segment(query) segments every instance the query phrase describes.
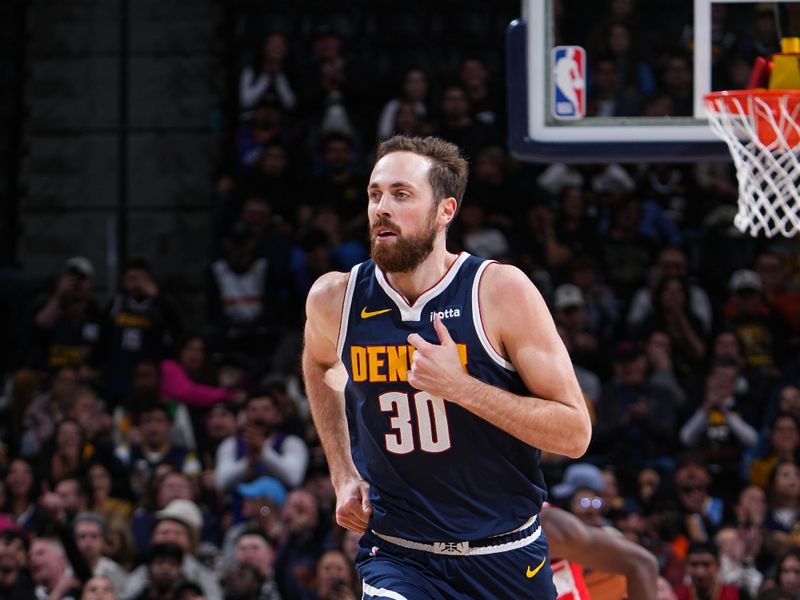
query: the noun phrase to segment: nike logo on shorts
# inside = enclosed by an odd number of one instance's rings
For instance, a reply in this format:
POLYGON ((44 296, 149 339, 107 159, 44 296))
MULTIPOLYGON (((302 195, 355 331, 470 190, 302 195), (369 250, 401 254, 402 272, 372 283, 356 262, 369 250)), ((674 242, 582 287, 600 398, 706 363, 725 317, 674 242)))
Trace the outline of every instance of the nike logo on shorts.
POLYGON ((527 566, 526 575, 527 578, 533 578, 541 569, 544 565, 546 561, 546 557, 533 569, 531 569, 530 565, 527 566))

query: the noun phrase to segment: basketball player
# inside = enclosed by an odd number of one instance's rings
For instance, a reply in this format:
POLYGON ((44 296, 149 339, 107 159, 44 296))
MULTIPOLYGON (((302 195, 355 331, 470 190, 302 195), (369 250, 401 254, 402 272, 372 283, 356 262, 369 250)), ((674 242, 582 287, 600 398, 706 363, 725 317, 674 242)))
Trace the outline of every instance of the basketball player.
POLYGON ((446 251, 446 231, 455 216, 467 182, 467 165, 455 146, 440 139, 396 136, 380 144, 367 191, 372 259, 354 267, 350 273, 327 273, 315 283, 308 297, 303 366, 312 414, 326 453, 337 498, 336 521, 347 529, 363 533, 357 560, 365 598, 421 599, 480 598, 555 598, 547 547, 538 516, 547 491, 538 464, 541 449, 572 457, 583 455, 592 432, 588 412, 567 354, 546 305, 529 279, 517 268, 446 251))
POLYGON ((554 580, 559 593, 558 599, 586 600, 591 597, 602 597, 631 598, 635 600, 657 600, 657 582, 659 571, 657 560, 646 548, 624 537, 597 527, 588 526, 569 511, 546 505, 541 512, 542 524, 548 539, 553 560, 554 580), (594 591, 583 578, 583 567, 608 574, 619 574, 622 581, 618 582, 612 577, 608 577, 603 589, 594 591))

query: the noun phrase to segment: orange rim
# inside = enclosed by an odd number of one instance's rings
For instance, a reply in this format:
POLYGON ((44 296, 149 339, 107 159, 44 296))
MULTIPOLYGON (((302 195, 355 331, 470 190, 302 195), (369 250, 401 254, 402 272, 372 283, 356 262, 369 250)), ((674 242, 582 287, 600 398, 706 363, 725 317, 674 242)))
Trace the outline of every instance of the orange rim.
POLYGON ((705 94, 704 99, 707 105, 707 110, 712 110, 716 109, 716 102, 720 102, 723 106, 734 106, 733 101, 738 100, 742 101, 752 98, 758 98, 762 100, 770 107, 776 106, 779 101, 784 98, 790 98, 792 103, 796 103, 800 102, 800 90, 786 89, 788 90, 755 88, 755 89, 736 90, 716 91, 705 94))
POLYGON ((786 113, 788 109, 794 116, 800 104, 800 90, 765 89, 755 88, 756 89, 733 90, 712 92, 704 95, 705 109, 712 118, 746 118, 755 120, 753 134, 762 145, 770 147, 780 140, 780 148, 796 148, 800 143, 800 131, 797 126, 798 120, 795 116, 787 117, 786 113), (773 113, 775 120, 768 118, 767 113, 773 113), (752 103, 753 98, 759 100, 758 104, 752 103))

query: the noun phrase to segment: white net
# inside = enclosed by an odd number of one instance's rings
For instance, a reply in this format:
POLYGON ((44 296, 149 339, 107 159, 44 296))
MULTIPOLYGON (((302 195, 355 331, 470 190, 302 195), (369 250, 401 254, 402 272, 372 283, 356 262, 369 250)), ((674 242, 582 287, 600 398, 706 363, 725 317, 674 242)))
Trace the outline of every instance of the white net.
POLYGON ((739 192, 738 211, 733 223, 739 230, 756 236, 762 233, 769 237, 780 235, 791 237, 800 230, 800 131, 798 116, 800 112, 800 92, 775 93, 769 91, 761 96, 746 92, 709 94, 705 99, 705 106, 711 128, 729 147, 737 172, 739 192))

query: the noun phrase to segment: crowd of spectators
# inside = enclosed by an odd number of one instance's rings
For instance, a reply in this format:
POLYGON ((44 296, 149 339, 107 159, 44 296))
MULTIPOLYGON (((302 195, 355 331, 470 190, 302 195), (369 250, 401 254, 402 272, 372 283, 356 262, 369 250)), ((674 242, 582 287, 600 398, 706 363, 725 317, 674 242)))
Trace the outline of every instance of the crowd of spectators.
MULTIPOLYGON (((800 588, 800 257, 796 241, 744 238, 730 227, 737 192, 730 165, 676 164, 524 165, 512 160, 505 147, 505 105, 502 71, 487 56, 465 50, 444 69, 423 61, 388 70, 375 80, 363 57, 350 52, 355 39, 334 26, 321 24, 297 41, 284 30, 261 29, 257 53, 242 52, 234 136, 214 194, 213 239, 207 261, 205 316, 191 321, 160 281, 157 267, 137 258, 124 265, 118 290, 103 300, 94 293, 95 266, 83 256, 67 257, 51 289, 32 305, 13 369, 6 373, 0 483, 0 598, 17 598, 225 599, 352 599, 360 596, 353 561, 359 537, 335 525, 333 490, 307 405, 299 366, 305 297, 315 278, 328 271, 348 269, 368 256, 365 202, 366 177, 376 142, 393 134, 436 135, 457 143, 471 161, 471 181, 450 239, 450 248, 517 265, 532 278, 549 304, 593 416, 594 434, 588 454, 578 462, 545 455, 543 465, 553 501, 593 526, 610 528, 650 549, 660 562, 662 598, 705 598, 718 586, 735 586, 743 597, 797 598, 800 588)), ((614 0, 586 36, 604 48, 590 69, 599 93, 588 99, 600 115, 613 99, 633 114, 669 95, 659 106, 681 115, 685 75, 664 73, 691 68, 683 53, 670 54, 657 70, 651 53, 634 51, 635 2, 614 0)), ((592 21, 590 12, 578 23, 565 0, 564 39, 592 21)), ((745 43, 722 37, 715 41, 741 50, 745 43)), ((715 3, 716 19, 729 6, 715 3)))

